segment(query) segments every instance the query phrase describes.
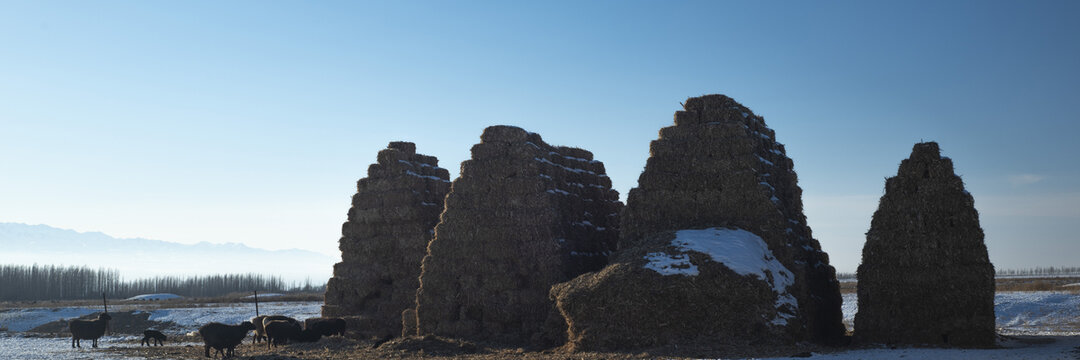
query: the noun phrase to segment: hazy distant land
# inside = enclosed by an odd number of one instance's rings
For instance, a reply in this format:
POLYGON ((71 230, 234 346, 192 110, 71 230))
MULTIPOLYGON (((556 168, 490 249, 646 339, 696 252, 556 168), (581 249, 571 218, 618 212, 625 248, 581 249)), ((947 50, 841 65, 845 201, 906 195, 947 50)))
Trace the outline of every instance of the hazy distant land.
POLYGON ((138 238, 130 239, 115 238, 99 232, 80 232, 41 225, 31 225, 16 223, 0 223, 0 245, 4 250, 0 255, 0 263, 5 264, 73 265, 117 269, 125 279, 167 275, 198 275, 232 273, 254 273, 270 276, 279 276, 288 281, 302 281, 309 279, 314 283, 322 283, 331 276, 333 264, 338 261, 338 257, 305 250, 294 249, 284 250, 268 250, 249 247, 238 243, 214 244, 203 242, 192 245, 138 238))

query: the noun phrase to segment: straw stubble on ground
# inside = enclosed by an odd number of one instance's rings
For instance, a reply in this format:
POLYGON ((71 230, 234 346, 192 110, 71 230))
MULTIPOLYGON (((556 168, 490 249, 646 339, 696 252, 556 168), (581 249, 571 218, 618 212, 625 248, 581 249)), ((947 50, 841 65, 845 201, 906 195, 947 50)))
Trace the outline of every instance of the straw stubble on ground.
MULTIPOLYGON (((772 357, 790 356, 802 353, 831 351, 830 349, 811 345, 781 346, 751 353, 735 348, 650 348, 624 352, 570 352, 560 349, 529 351, 522 348, 489 346, 485 344, 432 336, 412 336, 403 338, 397 338, 381 344, 371 340, 358 340, 346 337, 325 338, 316 343, 304 344, 290 344, 267 350, 265 343, 252 345, 249 340, 236 349, 237 359, 271 360, 276 359, 332 360, 361 359, 468 359, 482 360, 503 359, 582 359, 587 360, 610 359, 654 359, 659 357, 669 359, 772 357)), ((157 347, 140 346, 136 340, 101 348, 97 352, 153 359, 204 359, 202 345, 188 342, 178 345, 173 344, 157 347)))

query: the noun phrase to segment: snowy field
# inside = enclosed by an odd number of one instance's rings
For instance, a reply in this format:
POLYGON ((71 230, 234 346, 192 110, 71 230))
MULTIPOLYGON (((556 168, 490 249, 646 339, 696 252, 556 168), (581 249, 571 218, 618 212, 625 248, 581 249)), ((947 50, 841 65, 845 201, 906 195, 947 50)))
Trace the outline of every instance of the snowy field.
MULTIPOLYGON (((186 308, 165 308, 152 311, 148 320, 162 322, 171 322, 175 324, 174 332, 186 332, 197 331, 199 327, 210 322, 218 322, 226 324, 237 324, 241 322, 250 320, 254 315, 254 308, 249 303, 242 306, 206 306, 186 308)), ((308 318, 317 317, 321 315, 322 302, 271 302, 260 304, 260 314, 285 315, 302 321, 308 318)))
MULTIPOLYGON (((23 336, 19 333, 56 320, 75 318, 84 315, 99 312, 97 308, 69 307, 67 308, 32 308, 0 310, 0 328, 7 328, 9 332, 0 332, 0 359, 40 360, 51 359, 63 360, 90 359, 118 360, 139 359, 112 354, 107 354, 90 348, 90 341, 82 341, 83 349, 71 349, 71 337, 53 338, 49 337, 23 336)), ((156 307, 158 305, 136 304, 110 305, 110 311, 145 311, 150 313, 149 320, 173 324, 163 330, 167 333, 186 333, 197 331, 200 326, 210 322, 234 324, 249 320, 254 314, 254 304, 208 304, 200 306, 177 308, 156 307)), ((322 302, 269 302, 260 304, 260 314, 281 314, 301 320, 320 316, 322 302)), ((99 339, 99 347, 106 348, 131 346, 120 341, 138 341, 142 336, 122 335, 110 335, 99 339)))
MULTIPOLYGON (((88 341, 82 341, 85 347, 81 349, 72 349, 70 346, 71 338, 24 337, 0 332, 0 359, 39 360, 84 360, 98 359, 117 360, 139 359, 140 358, 125 357, 102 353, 96 349, 90 349, 88 341)), ((99 341, 99 347, 110 347, 109 342, 106 337, 99 341)))
MULTIPOLYGON (((114 305, 109 308, 113 311, 124 311, 149 312, 151 321, 173 323, 171 327, 166 328, 167 332, 182 333, 197 331, 200 326, 210 322, 218 322, 228 324, 237 324, 251 319, 255 314, 254 304, 208 304, 200 306, 177 308, 156 307, 152 309, 147 305, 114 305)), ((100 312, 100 308, 70 307, 72 308, 31 308, 0 310, 0 329, 5 327, 12 332, 22 332, 56 320, 76 318, 88 314, 100 312)), ((320 316, 322 302, 269 302, 260 304, 260 313, 285 315, 301 320, 320 316)))
MULTIPOLYGON (((1005 341, 1000 349, 978 350, 943 349, 860 349, 831 354, 814 354, 813 359, 1069 359, 1080 359, 1080 353, 1076 352, 1080 344, 1080 294, 1052 292, 1005 292, 996 294, 995 307, 999 334, 1023 337, 1005 341), (1030 341, 1030 336, 1047 337, 1039 341, 1030 341)), ((88 349, 74 350, 70 349, 70 338, 25 337, 18 333, 52 321, 77 317, 99 311, 91 308, 71 307, 67 308, 35 308, 0 310, 0 328, 6 327, 9 331, 0 333, 0 359, 109 359, 124 360, 131 359, 88 349)), ((202 306, 175 308, 152 308, 148 305, 119 305, 115 311, 146 309, 150 314, 150 320, 173 323, 166 332, 185 333, 197 330, 199 326, 212 321, 234 324, 251 319, 254 312, 253 304, 209 304, 202 306)), ((284 314, 301 320, 319 316, 322 302, 269 302, 260 304, 260 314, 284 314)), ((844 321, 850 326, 857 308, 856 294, 845 294, 843 307, 844 321)), ((98 344, 103 347, 130 346, 119 342, 123 340, 138 340, 133 336, 105 336, 98 344)))
MULTIPOLYGON (((998 333, 1004 335, 1067 336, 1080 336, 1080 294, 1043 291, 1045 292, 1007 292, 997 293, 995 297, 995 310, 998 333)), ((858 309, 856 294, 844 294, 842 309, 844 316, 844 322, 851 330, 855 314, 858 309)))
MULTIPOLYGON (((858 359, 957 359, 1080 359, 1080 355, 1077 351, 1080 346, 1080 294, 1052 292, 1002 292, 995 295, 996 320, 999 334, 1013 336, 1041 336, 1052 337, 1053 342, 1032 344, 1028 341, 1011 340, 1000 343, 1003 349, 915 349, 911 348, 891 349, 886 348, 855 350, 832 354, 814 354, 813 359, 833 359, 837 360, 858 359)), ((843 303, 842 308, 845 324, 851 329, 855 314, 858 309, 857 294, 843 294, 843 303)))

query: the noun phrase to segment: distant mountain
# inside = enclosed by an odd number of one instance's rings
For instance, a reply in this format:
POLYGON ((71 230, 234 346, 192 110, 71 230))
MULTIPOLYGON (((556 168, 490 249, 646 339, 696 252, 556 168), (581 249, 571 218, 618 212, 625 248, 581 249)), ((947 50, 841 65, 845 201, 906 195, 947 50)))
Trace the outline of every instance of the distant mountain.
POLYGON ((235 243, 217 244, 202 242, 192 245, 140 238, 115 238, 99 232, 80 232, 41 225, 31 225, 16 223, 0 223, 0 260, 0 264, 79 265, 117 269, 125 279, 164 275, 195 275, 237 273, 256 273, 269 276, 280 276, 289 281, 302 281, 309 278, 316 284, 324 282, 332 275, 332 266, 339 259, 316 252, 296 249, 284 250, 266 250, 235 243))

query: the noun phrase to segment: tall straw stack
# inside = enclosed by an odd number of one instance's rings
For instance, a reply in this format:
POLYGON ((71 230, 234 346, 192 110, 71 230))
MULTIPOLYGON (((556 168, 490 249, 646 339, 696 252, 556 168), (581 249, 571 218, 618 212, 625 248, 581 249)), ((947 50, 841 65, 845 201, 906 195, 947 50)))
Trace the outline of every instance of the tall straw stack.
POLYGON ((407 324, 417 326, 416 333, 531 346, 560 345, 565 339, 565 324, 548 297, 550 287, 585 272, 597 270, 604 266, 618 239, 618 215, 621 205, 601 162, 593 159, 592 153, 581 149, 548 145, 536 134, 512 126, 493 126, 484 130, 480 143, 472 147, 472 159, 463 162, 460 177, 454 181, 446 200, 446 207, 424 258, 419 290, 416 296, 415 320, 405 319, 407 324))
POLYGON ((622 217, 619 249, 609 267, 556 286, 551 293, 569 326, 569 348, 575 350, 614 350, 674 344, 769 343, 811 340, 823 343, 837 343, 843 338, 841 299, 835 272, 806 223, 792 161, 760 116, 723 94, 688 99, 683 110, 675 113, 674 125, 660 130, 659 139, 650 143, 650 157, 635 189, 630 190, 622 217), (684 252, 672 246, 673 230, 714 228, 744 229, 760 237, 774 256, 795 278, 785 295, 773 290, 774 280, 739 274, 699 252, 684 252), (684 257, 701 271, 697 276, 665 275, 645 268, 647 257, 657 254, 674 258, 684 257), (794 296, 798 306, 776 306, 781 296, 794 296))
POLYGON ((445 197, 450 187, 448 170, 438 167, 437 158, 415 153, 415 144, 407 142, 391 142, 387 148, 378 153, 377 162, 368 168, 368 177, 359 180, 347 221, 343 225, 339 243, 343 261, 334 266, 334 276, 328 281, 323 316, 348 316, 361 332, 380 337, 400 334, 402 330, 401 311, 414 306, 415 293, 419 285, 420 263, 443 207, 445 197))
POLYGON ((856 340, 861 342, 964 347, 990 347, 995 346, 994 269, 989 259, 973 198, 964 188, 963 182, 954 172, 952 160, 941 156, 936 142, 916 143, 909 158, 901 162, 897 175, 886 180, 885 192, 874 215, 863 251, 862 263, 858 269, 858 311, 854 320, 856 340))

